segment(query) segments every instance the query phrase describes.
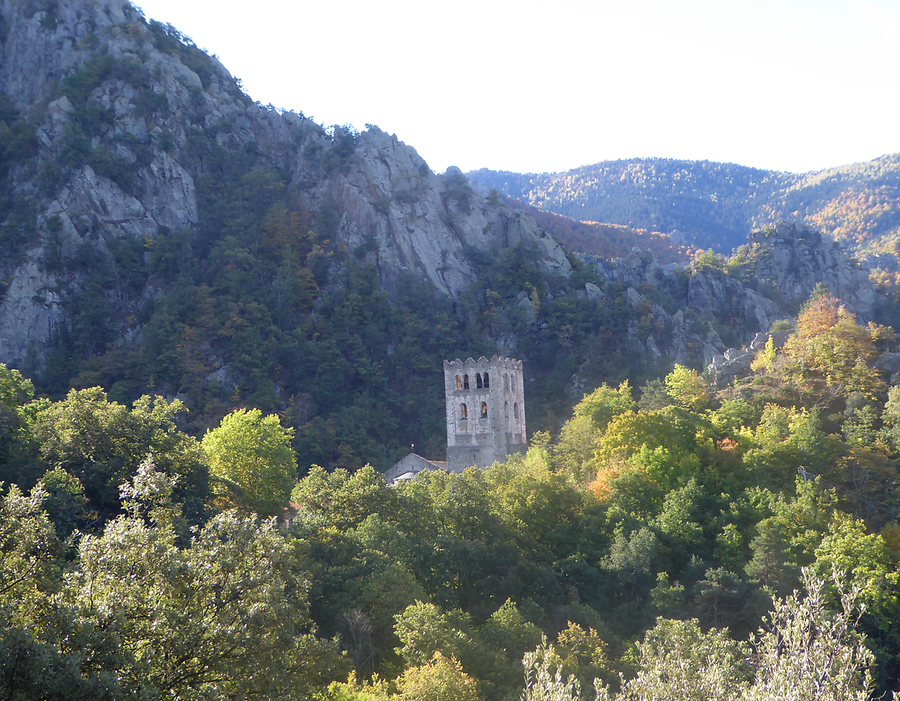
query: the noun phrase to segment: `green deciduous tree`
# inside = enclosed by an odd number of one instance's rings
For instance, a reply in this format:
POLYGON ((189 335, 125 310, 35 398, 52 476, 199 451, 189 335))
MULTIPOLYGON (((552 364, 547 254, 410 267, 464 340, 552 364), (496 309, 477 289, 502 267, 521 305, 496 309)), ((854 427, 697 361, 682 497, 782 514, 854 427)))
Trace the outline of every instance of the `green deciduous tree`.
POLYGON ((696 620, 679 621, 660 618, 637 646, 639 668, 636 676, 625 683, 620 696, 621 701, 728 701, 740 697, 748 685, 750 670, 745 661, 747 654, 744 646, 732 640, 725 631, 714 629, 704 633, 696 620))
POLYGON ((666 390, 670 397, 681 407, 697 412, 704 410, 710 402, 710 396, 707 388, 707 384, 699 375, 696 370, 690 369, 675 363, 674 370, 665 377, 666 390))
POLYGON ((109 399, 100 387, 84 390, 71 390, 65 400, 51 404, 36 415, 35 432, 44 461, 51 467, 59 467, 80 481, 91 506, 99 511, 102 517, 119 511, 119 485, 131 479, 140 464, 151 454, 158 470, 180 478, 175 497, 183 503, 189 520, 196 522, 203 518, 202 502, 206 495, 207 477, 198 442, 177 428, 176 417, 186 409, 178 399, 168 403, 164 398, 144 396, 134 402, 131 409, 109 399))
POLYGON ((342 468, 329 472, 318 466, 313 466, 309 473, 296 484, 291 493, 291 500, 308 513, 322 519, 325 524, 343 531, 359 525, 369 516, 374 514, 393 515, 397 508, 395 492, 389 488, 383 476, 369 466, 352 473, 342 468))
POLYGON ((433 604, 418 601, 396 616, 395 632, 402 644, 399 652, 409 665, 422 665, 431 660, 435 653, 439 652, 444 656, 459 659, 467 656, 468 649, 472 648, 471 631, 471 622, 468 616, 460 611, 443 612, 433 604))
POLYGON ((627 380, 614 389, 604 384, 585 396, 573 410, 574 417, 588 417, 597 430, 604 430, 611 419, 618 415, 635 409, 637 405, 632 396, 631 389, 627 380))
POLYGON ((642 527, 628 535, 621 531, 617 532, 608 555, 601 561, 601 565, 606 569, 616 573, 621 579, 627 592, 627 600, 633 599, 637 593, 643 589, 648 588, 652 580, 652 567, 657 554, 658 540, 652 530, 646 527, 642 527))
POLYGON ((796 332, 789 337, 784 349, 785 356, 798 378, 823 380, 827 386, 832 387, 844 397, 856 391, 872 400, 883 391, 884 384, 878 373, 871 370, 869 366, 877 354, 875 340, 886 333, 884 328, 873 325, 866 327, 858 324, 854 315, 845 308, 839 299, 827 294, 822 294, 811 299, 798 316, 796 332))
POLYGON ((486 478, 490 486, 490 498, 494 510, 508 526, 538 541, 546 538, 549 533, 558 527, 575 522, 583 507, 584 495, 568 474, 554 471, 551 467, 547 448, 533 445, 525 456, 513 456, 504 464, 496 464, 486 472, 486 478))
POLYGON ((296 469, 296 456, 291 446, 294 429, 282 427, 276 415, 263 416, 258 409, 239 409, 224 417, 217 428, 206 431, 202 441, 202 448, 208 462, 211 477, 214 481, 213 490, 222 507, 236 506, 263 516, 277 515, 287 505, 296 469))
POLYGON ((424 664, 408 668, 398 680, 399 700, 404 701, 480 701, 476 682, 465 673, 457 660, 443 656, 440 652, 436 652, 433 658, 424 664))
POLYGON ((37 457, 37 447, 32 435, 33 415, 42 407, 45 402, 33 402, 34 392, 33 384, 16 370, 8 368, 0 362, 0 480, 16 483, 23 488, 30 488, 41 474, 41 465, 37 457))
POLYGON ((844 573, 860 603, 865 603, 873 612, 892 611, 897 607, 897 589, 900 578, 881 535, 868 533, 864 523, 838 511, 834 516, 827 533, 816 548, 814 569, 820 578, 824 579, 833 571, 844 573))
POLYGON ((75 566, 67 574, 59 602, 67 608, 76 627, 92 627, 104 633, 100 643, 116 646, 117 660, 111 671, 128 686, 143 693, 189 699, 224 698, 306 698, 313 684, 322 683, 328 665, 336 662, 332 646, 316 641, 310 633, 307 612, 307 581, 302 568, 298 541, 285 537, 273 522, 263 523, 232 511, 218 515, 198 531, 187 547, 179 547, 165 512, 172 487, 170 478, 146 465, 138 477, 123 487, 129 513, 110 522, 101 535, 83 537, 80 542, 75 566))

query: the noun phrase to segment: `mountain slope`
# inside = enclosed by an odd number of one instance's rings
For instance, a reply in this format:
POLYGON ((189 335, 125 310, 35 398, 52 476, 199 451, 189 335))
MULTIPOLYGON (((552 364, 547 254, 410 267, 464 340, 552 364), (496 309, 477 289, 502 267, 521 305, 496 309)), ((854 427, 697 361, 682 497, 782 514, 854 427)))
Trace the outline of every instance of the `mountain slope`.
MULTIPOLYGON (((194 431, 214 424, 235 405, 280 412, 296 429, 301 462, 357 468, 367 461, 384 468, 413 443, 437 458, 444 447, 442 360, 514 350, 525 313, 519 298, 564 291, 573 268, 561 246, 524 213, 477 195, 457 169, 436 176, 412 148, 374 127, 361 134, 342 128, 326 129, 299 114, 276 112, 251 101, 225 69, 172 27, 148 21, 122 0, 3 1, 0 9, 0 359, 34 378, 40 392, 59 397, 71 387, 104 386, 116 401, 130 401, 147 392, 185 399, 194 431)), ((559 318, 532 347, 546 346, 551 358, 559 318)))
MULTIPOLYGON (((295 430, 301 470, 314 464, 355 469, 368 462, 383 470, 415 445, 427 457, 441 459, 446 441, 441 361, 455 357, 513 355, 525 362, 528 429, 555 431, 586 388, 629 379, 635 386, 680 362, 698 368, 729 345, 740 344, 803 300, 766 300, 744 280, 718 268, 601 264, 570 258, 547 230, 570 226, 542 213, 542 222, 469 181, 456 168, 437 176, 411 148, 374 127, 362 133, 339 127, 326 129, 299 114, 277 112, 252 102, 222 66, 169 26, 148 22, 122 0, 2 0, 0 19, 0 361, 18 367, 45 396, 62 397, 71 389, 101 386, 119 403, 152 393, 182 399, 190 409, 188 429, 200 433, 238 405, 276 412, 295 430)), ((628 254, 631 233, 606 229, 605 255, 628 254)), ((686 253, 650 233, 642 238, 664 263, 686 253)), ((825 270, 814 269, 795 293, 805 296, 825 270)))
POLYGON ((478 274, 467 252, 514 245, 533 249, 544 270, 567 274, 569 264, 561 248, 527 217, 478 201, 458 172, 439 179, 412 149, 374 128, 360 135, 337 129, 330 133, 299 115, 276 113, 251 101, 225 69, 170 27, 146 22, 129 4, 114 0, 37 4, 21 0, 4 2, 0 89, 12 107, 32 128, 36 140, 28 157, 12 172, 10 185, 18 198, 31 201, 31 221, 23 222, 2 271, 9 301, 0 310, 0 362, 21 359, 33 345, 45 342, 61 320, 60 300, 82 280, 70 266, 82 244, 105 251, 113 241, 150 240, 180 229, 199 239, 201 249, 236 220, 265 214, 270 199, 287 190, 313 213, 336 217, 327 233, 340 247, 369 247, 384 282, 406 271, 423 276, 442 293, 455 295, 478 274), (234 178, 242 182, 235 212, 225 210, 223 186, 234 178))
POLYGON ((804 221, 862 253, 896 253, 895 243, 900 227, 900 154, 894 154, 866 163, 845 166, 807 174, 794 174, 754 169, 733 164, 662 159, 637 159, 605 162, 557 174, 519 174, 481 170, 469 175, 489 187, 543 209, 581 220, 590 220, 637 227, 673 234, 677 242, 727 252, 743 243, 751 229, 785 218, 804 221))

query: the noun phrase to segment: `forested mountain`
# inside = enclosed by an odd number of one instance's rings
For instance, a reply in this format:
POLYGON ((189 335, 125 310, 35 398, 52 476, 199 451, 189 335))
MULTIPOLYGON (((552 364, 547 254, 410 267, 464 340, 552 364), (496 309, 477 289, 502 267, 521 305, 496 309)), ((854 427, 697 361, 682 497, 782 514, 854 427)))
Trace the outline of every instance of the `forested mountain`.
POLYGON ((30 492, 7 487, 0 503, 0 688, 9 699, 313 699, 317 701, 408 701, 431 698, 476 701, 702 698, 716 701, 803 698, 864 701, 898 685, 900 639, 897 629, 900 490, 900 392, 886 383, 900 367, 892 329, 859 323, 837 299, 820 291, 799 313, 795 332, 777 345, 771 335, 746 372, 718 393, 683 365, 640 388, 602 385, 583 397, 557 437, 537 433, 527 454, 460 475, 428 471, 392 489, 375 470, 313 469, 297 482, 286 481, 290 435, 275 418, 235 411, 199 442, 176 427, 179 404, 146 398, 127 409, 94 390, 73 391, 61 402, 32 401, 30 382, 0 365, 0 402, 5 416, 0 470, 30 459, 49 468, 30 492), (294 510, 290 527, 265 520, 290 494, 294 510))
MULTIPOLYGON (((436 176, 411 148, 373 126, 361 134, 338 126, 327 129, 296 113, 283 114, 252 102, 223 67, 171 27, 146 21, 129 4, 110 0, 60 2, 51 6, 18 0, 2 4, 0 83, 3 197, 0 203, 0 360, 25 372, 43 395, 61 399, 71 388, 103 387, 115 401, 130 402, 148 393, 184 400, 194 432, 214 425, 235 405, 278 412, 293 429, 302 471, 317 463, 356 469, 368 463, 384 470, 414 444, 430 457, 441 459, 445 442, 440 368, 447 357, 512 354, 526 362, 529 429, 557 430, 584 388, 629 378, 635 383, 667 369, 673 360, 700 367, 728 346, 747 341, 763 329, 758 314, 745 319, 737 292, 731 310, 697 309, 671 323, 635 298, 613 273, 569 256, 549 232, 569 225, 541 214, 544 226, 486 189, 473 187, 456 168, 436 176), (656 352, 642 353, 654 322, 656 352)), ((609 230, 604 254, 624 256, 635 242, 645 244, 664 263, 688 256, 662 236, 609 230)), ((680 282, 657 296, 669 316, 695 305, 680 282)), ((798 305, 816 284, 813 271, 792 303, 798 305)), ((671 279, 686 280, 694 274, 687 269, 671 279)))
POLYGON ((277 112, 252 102, 226 70, 171 27, 146 21, 128 3, 85 0, 42 5, 24 0, 2 4, 0 79, 2 138, 0 360, 26 370, 42 391, 60 397, 71 387, 105 386, 113 398, 130 401, 149 391, 187 400, 196 430, 216 422, 232 406, 246 404, 289 414, 307 461, 361 467, 366 461, 385 467, 412 443, 440 452, 443 429, 439 369, 444 358, 515 347, 519 294, 540 296, 567 287, 573 269, 562 247, 527 216, 477 196, 458 170, 437 177, 412 149, 374 127, 361 134, 339 127, 326 129, 300 115, 277 112))
POLYGON ((868 162, 803 174, 768 171, 732 164, 664 159, 637 159, 605 162, 555 174, 520 174, 483 169, 468 174, 471 178, 499 192, 545 210, 578 220, 615 224, 672 234, 679 243, 726 253, 743 244, 749 231, 784 218, 806 222, 863 255, 887 254, 886 258, 872 262, 894 268, 897 264, 896 238, 900 229, 900 154, 893 154, 868 162))

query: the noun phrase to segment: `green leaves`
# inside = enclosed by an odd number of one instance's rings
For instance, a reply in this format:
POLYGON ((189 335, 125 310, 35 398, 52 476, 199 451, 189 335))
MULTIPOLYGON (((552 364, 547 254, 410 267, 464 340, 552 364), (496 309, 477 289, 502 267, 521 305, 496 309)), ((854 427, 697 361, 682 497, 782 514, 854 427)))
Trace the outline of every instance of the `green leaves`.
POLYGON ((252 694, 265 697, 284 693, 284 698, 302 698, 310 678, 318 673, 317 657, 328 654, 328 647, 307 634, 306 593, 308 585, 301 571, 297 542, 285 538, 275 525, 229 512, 214 517, 184 549, 176 547, 171 527, 150 525, 139 519, 121 517, 110 523, 101 536, 86 536, 79 545, 77 568, 67 576, 66 602, 77 617, 96 626, 118 641, 124 659, 118 672, 129 685, 178 698, 200 698, 252 694))
POLYGON ((206 492, 206 473, 197 441, 178 429, 175 422, 176 416, 185 409, 178 399, 170 403, 161 397, 143 397, 133 403, 131 410, 116 402, 110 402, 100 387, 83 390, 71 390, 64 401, 48 405, 36 415, 34 431, 44 460, 48 465, 61 468, 80 481, 91 506, 105 516, 119 511, 119 485, 129 481, 146 458, 152 455, 156 467, 166 474, 179 476, 182 480, 176 491, 178 500, 192 499, 189 516, 193 522, 202 514, 201 502, 206 492))
POLYGON ((264 516, 278 515, 286 507, 296 467, 296 456, 290 444, 294 429, 282 427, 276 415, 265 416, 257 409, 239 409, 224 417, 217 428, 207 431, 202 441, 202 447, 210 468, 210 475, 214 480, 213 487, 221 506, 237 506, 264 516))

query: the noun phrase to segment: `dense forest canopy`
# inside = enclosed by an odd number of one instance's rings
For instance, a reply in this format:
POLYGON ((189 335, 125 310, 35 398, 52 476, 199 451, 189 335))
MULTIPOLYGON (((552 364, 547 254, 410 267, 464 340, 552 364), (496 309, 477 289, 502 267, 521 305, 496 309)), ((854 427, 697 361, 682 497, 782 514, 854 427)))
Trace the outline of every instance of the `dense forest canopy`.
POLYGON ((673 698, 672 683, 697 692, 692 698, 778 698, 778 690, 802 684, 814 698, 867 698, 868 691, 897 688, 900 641, 895 625, 900 591, 900 475, 900 396, 879 367, 880 354, 894 342, 891 328, 860 322, 824 291, 806 303, 786 344, 761 348, 749 375, 716 392, 697 371, 681 366, 635 390, 627 380, 586 393, 558 435, 536 432, 527 454, 458 475, 432 471, 392 488, 370 466, 354 471, 326 463, 284 486, 284 459, 297 467, 289 430, 257 411, 234 410, 200 440, 178 428, 183 404, 145 396, 127 407, 98 389, 72 390, 64 400, 35 399, 32 383, 17 371, 0 367, 3 442, 2 475, 26 486, 4 485, 0 538, 1 683, 7 698, 273 698, 376 699, 448 698, 490 701, 523 698, 673 698), (273 510, 259 490, 293 509, 291 523, 263 518, 273 510), (795 667, 801 652, 819 677, 795 667))

